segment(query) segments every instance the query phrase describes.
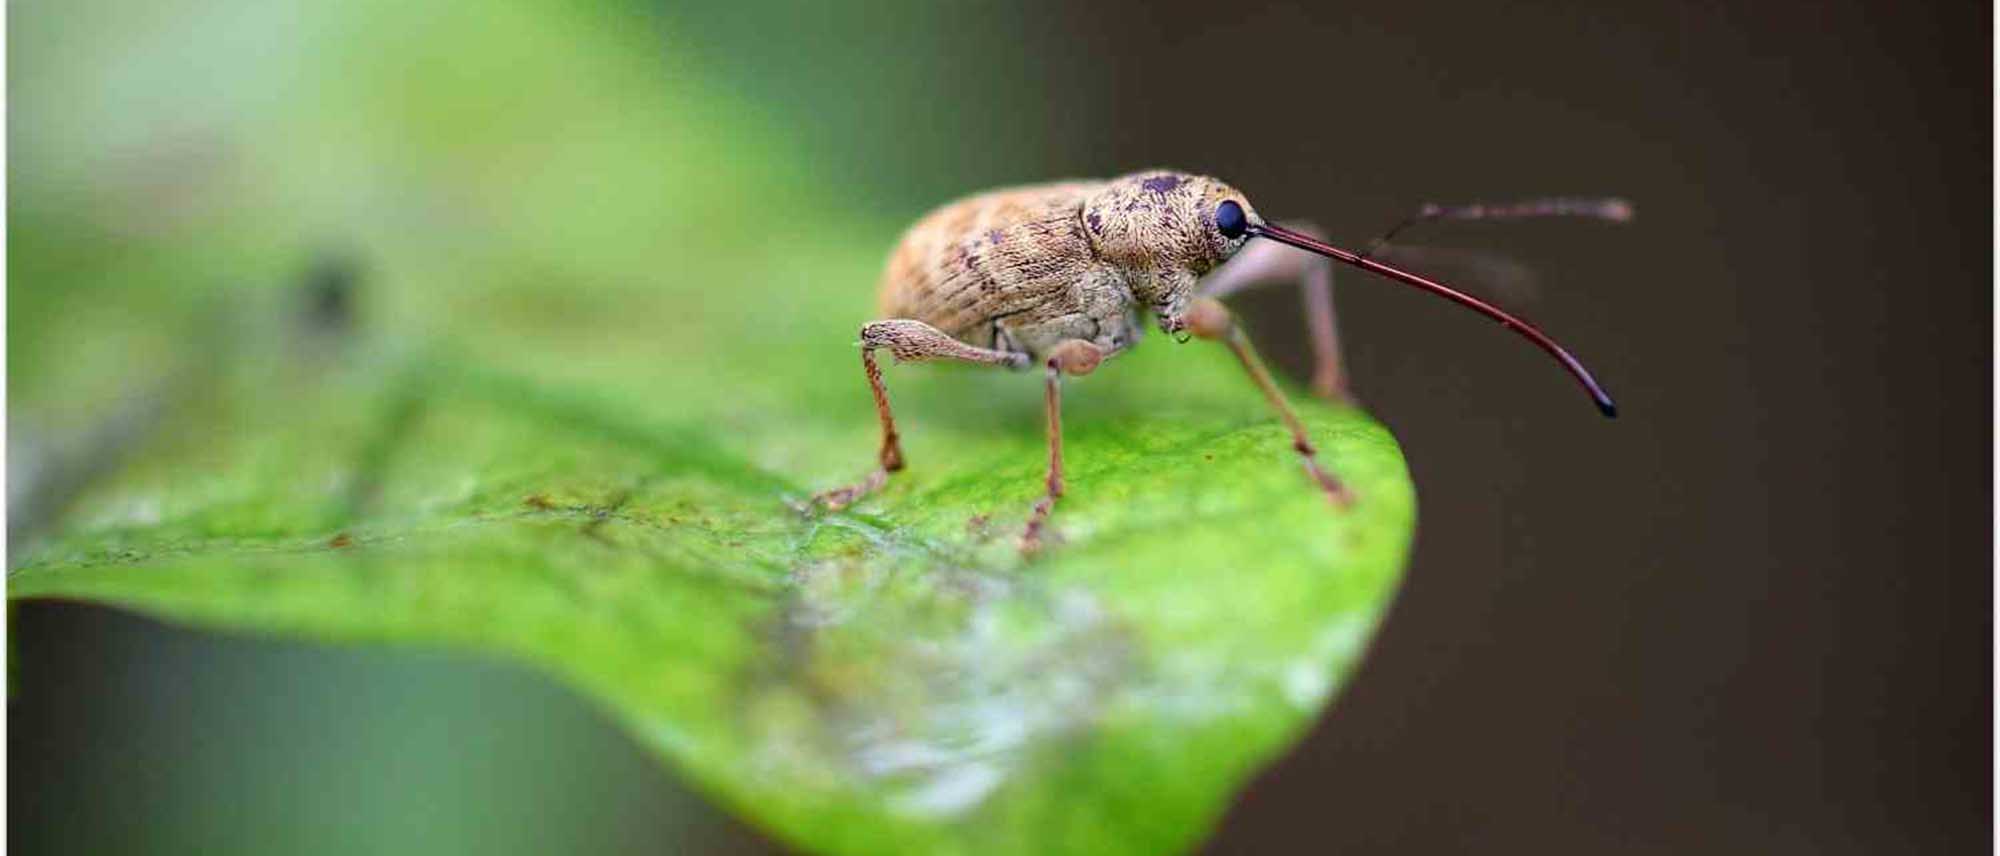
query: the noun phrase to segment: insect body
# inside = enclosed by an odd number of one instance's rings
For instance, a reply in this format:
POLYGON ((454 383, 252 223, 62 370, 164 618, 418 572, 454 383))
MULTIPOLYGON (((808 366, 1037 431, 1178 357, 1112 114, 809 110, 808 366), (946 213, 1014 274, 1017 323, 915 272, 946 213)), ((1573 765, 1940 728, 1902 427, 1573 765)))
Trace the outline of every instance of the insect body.
MULTIPOLYGON (((1082 375, 1138 342, 1149 314, 1164 332, 1220 341, 1231 348, 1290 431, 1307 471, 1332 500, 1347 502, 1348 492, 1320 463, 1302 425, 1218 298, 1254 284, 1302 279, 1317 363, 1313 387, 1323 396, 1344 397, 1330 289, 1332 260, 1355 265, 1445 297, 1496 319, 1553 355, 1587 389, 1606 416, 1615 413, 1610 399, 1578 361, 1537 329, 1474 296, 1320 241, 1308 228, 1286 228, 1261 219, 1240 192, 1217 179, 1158 169, 1104 181, 1075 181, 1002 190, 974 196, 938 209, 914 224, 891 255, 880 286, 880 319, 861 329, 862 360, 884 433, 877 466, 862 482, 816 495, 817 505, 837 510, 880 486, 905 463, 875 352, 886 348, 899 362, 947 359, 1018 369, 1040 364, 1045 374, 1050 460, 1045 495, 1033 508, 1021 544, 1025 552, 1037 549, 1054 502, 1063 494, 1059 386, 1063 374, 1082 375)), ((1578 215, 1622 221, 1631 210, 1621 201, 1563 199, 1504 206, 1426 207, 1396 230, 1416 220, 1578 215)))

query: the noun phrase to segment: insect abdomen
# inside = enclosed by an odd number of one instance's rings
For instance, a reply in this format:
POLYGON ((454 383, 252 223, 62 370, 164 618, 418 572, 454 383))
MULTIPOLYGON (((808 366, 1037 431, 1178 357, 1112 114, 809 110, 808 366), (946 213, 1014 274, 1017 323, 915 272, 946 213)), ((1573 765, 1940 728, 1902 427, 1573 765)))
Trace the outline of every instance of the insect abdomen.
POLYGON ((1009 189, 973 196, 935 210, 910 227, 890 256, 880 287, 880 308, 883 318, 906 318, 926 322, 959 340, 992 348, 998 327, 1026 323, 1041 315, 1065 311, 1063 295, 1097 262, 1081 217, 1085 200, 1102 185, 1095 182, 1068 182, 1009 189))

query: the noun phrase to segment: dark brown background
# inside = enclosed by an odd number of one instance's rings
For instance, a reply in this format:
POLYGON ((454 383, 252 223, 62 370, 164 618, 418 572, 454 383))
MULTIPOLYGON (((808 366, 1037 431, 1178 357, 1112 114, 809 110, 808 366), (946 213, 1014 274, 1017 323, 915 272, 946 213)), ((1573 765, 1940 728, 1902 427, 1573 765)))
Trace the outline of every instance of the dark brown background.
POLYGON ((1133 32, 1105 19, 1106 51, 1167 39, 1186 55, 1119 78, 1123 159, 1212 157, 1269 211, 1311 211, 1341 234, 1364 236, 1393 209, 1424 199, 1615 190, 1638 201, 1640 219, 1622 231, 1565 224, 1449 229, 1468 244, 1509 248, 1547 272, 1533 315, 1574 343, 1619 395, 1627 416, 1607 425, 1526 346, 1428 300, 1350 277, 1343 296, 1364 396, 1404 441, 1420 489, 1422 517, 1414 571, 1360 679, 1300 751, 1261 779, 1224 826, 1217 849, 1254 851, 1282 830, 1331 849, 1784 852, 1985 851, 1990 800, 1990 82, 1989 7, 1904 5, 1492 4, 1406 3, 1334 14, 1268 10, 1219 37, 1133 32), (1187 155, 1176 150, 1159 93, 1188 93, 1220 103, 1245 80, 1291 82, 1246 88, 1187 155))
MULTIPOLYGON (((1444 225, 1423 232, 1425 243, 1504 250, 1540 271, 1540 296, 1525 311, 1574 348, 1618 394, 1625 416, 1606 424, 1540 354, 1490 324, 1388 282, 1344 274, 1340 298, 1358 392, 1403 441, 1420 490, 1422 516, 1413 570, 1365 668, 1299 750, 1255 781, 1210 845, 1218 852, 1957 852, 1988 850, 1991 796, 1991 7, 1985 4, 1396 3, 1329 5, 1117 2, 1048 6, 1007 27, 1019 10, 973 10, 945 43, 901 44, 893 19, 815 43, 813 15, 714 23, 718 37, 755 30, 803 42, 796 69, 766 69, 755 94, 799 107, 799 133, 824 143, 828 167, 914 188, 877 206, 904 213, 981 184, 1171 164, 1228 177, 1268 215, 1312 217, 1349 244, 1363 241, 1420 202, 1615 192, 1638 203, 1635 224, 1444 225), (1000 104, 973 129, 1002 136, 1028 125, 1047 148, 1036 171, 960 149, 883 164, 812 110, 854 102, 859 117, 928 133, 920 103, 840 90, 809 75, 815 51, 941 51, 966 57, 964 75, 908 84, 908 92, 1000 104), (1026 31, 1026 46, 995 46, 992 32, 1026 31)), ((38 783, 47 805, 9 800, 14 816, 62 818, 81 746, 103 738, 79 724, 77 694, 99 709, 144 702, 137 664, 73 678, 98 645, 223 666, 186 671, 191 719, 230 711, 231 664, 257 659, 263 672, 322 656, 306 648, 217 640, 80 608, 37 605, 16 611, 14 726, 49 742, 10 742, 15 785, 38 783)), ((632 761, 618 799, 593 803, 603 849, 751 846, 751 834, 716 819, 663 821, 654 806, 686 801, 665 775, 632 761)), ((1302 367, 1289 293, 1251 300, 1254 324, 1283 362, 1302 367)), ((314 678, 320 694, 371 680, 348 663, 314 678)), ((191 751, 129 738, 140 751, 191 751)))
MULTIPOLYGON (((1549 192, 1622 192, 1639 204, 1632 227, 1467 225, 1426 234, 1466 245, 1508 249, 1545 272, 1533 315, 1584 355, 1619 396, 1626 416, 1606 425, 1540 355, 1484 322, 1389 284, 1345 277, 1342 297, 1360 392, 1404 443, 1421 492, 1420 532, 1412 575, 1359 679, 1299 752, 1258 780, 1215 840, 1217 850, 1253 852, 1280 842, 1352 850, 1891 852, 1988 850, 1991 685, 1990 8, 1973 4, 1467 4, 1420 2, 1315 9, 1182 6, 1228 20, 1166 25, 1169 15, 1097 7, 1086 41, 1093 56, 1146 57, 1102 66, 1115 82, 1105 164, 1196 163, 1232 178, 1266 213, 1301 212, 1358 241, 1414 203, 1549 192)), ((1275 328, 1289 296, 1260 319, 1275 328)))

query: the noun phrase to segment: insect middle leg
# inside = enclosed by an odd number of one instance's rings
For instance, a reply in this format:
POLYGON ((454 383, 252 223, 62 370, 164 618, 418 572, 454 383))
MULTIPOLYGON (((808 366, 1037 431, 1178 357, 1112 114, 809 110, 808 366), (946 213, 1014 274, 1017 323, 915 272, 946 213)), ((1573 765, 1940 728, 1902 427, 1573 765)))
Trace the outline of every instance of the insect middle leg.
POLYGON ((1058 344, 1046 360, 1045 403, 1049 452, 1049 460, 1044 496, 1034 505, 1019 544, 1020 550, 1028 555, 1037 552, 1042 547, 1042 534, 1055 503, 1064 493, 1062 458, 1061 399, 1061 378, 1063 374, 1082 375, 1091 373, 1104 357, 1104 350, 1087 341, 1070 338, 1058 344))
POLYGON ((1022 354, 981 348, 961 342, 928 324, 909 319, 891 319, 871 322, 861 328, 861 359, 882 428, 882 437, 877 466, 859 482, 819 493, 812 498, 813 504, 830 511, 843 508, 885 484, 889 474, 904 469, 905 463, 898 434, 875 351, 887 348, 899 363, 943 359, 1016 368, 1024 366, 1028 358, 1022 354))
POLYGON ((1301 456, 1305 469, 1333 502, 1343 506, 1351 503, 1353 497, 1350 491, 1318 462, 1316 447, 1310 441, 1303 425, 1249 342, 1247 337, 1228 310, 1214 298, 1197 298, 1186 315, 1188 330, 1198 337, 1223 343, 1231 350, 1292 434, 1294 448, 1301 456))
MULTIPOLYGON (((1232 260, 1215 271, 1201 285, 1201 296, 1218 300, 1248 288, 1283 282, 1297 282, 1301 285, 1314 362, 1311 389, 1319 397, 1344 401, 1350 398, 1339 341, 1332 292, 1333 260, 1298 251, 1269 241, 1253 241, 1244 247, 1232 260)), ((1320 230, 1309 223, 1289 222, 1282 225, 1317 238, 1325 238, 1320 230)))

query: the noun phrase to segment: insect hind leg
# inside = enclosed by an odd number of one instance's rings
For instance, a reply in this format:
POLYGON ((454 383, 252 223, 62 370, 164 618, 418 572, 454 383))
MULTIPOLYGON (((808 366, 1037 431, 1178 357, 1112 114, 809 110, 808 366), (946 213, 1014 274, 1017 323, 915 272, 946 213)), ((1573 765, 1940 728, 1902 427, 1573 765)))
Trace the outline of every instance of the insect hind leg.
POLYGON ((875 352, 887 348, 898 363, 942 359, 1016 368, 1026 365, 1026 355, 977 347, 958 341, 927 323, 908 319, 889 319, 867 323, 860 330, 861 360, 882 429, 882 439, 876 467, 858 482, 818 493, 811 500, 813 506, 830 511, 842 509, 885 485, 890 474, 906 467, 899 435, 888 398, 886 387, 875 352))

